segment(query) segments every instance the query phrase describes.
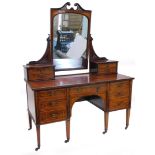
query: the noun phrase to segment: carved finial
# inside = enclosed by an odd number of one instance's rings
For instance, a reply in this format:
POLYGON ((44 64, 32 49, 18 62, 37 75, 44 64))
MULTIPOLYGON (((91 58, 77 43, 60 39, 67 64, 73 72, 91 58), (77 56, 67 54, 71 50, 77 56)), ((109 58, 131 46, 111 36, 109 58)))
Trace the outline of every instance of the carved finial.
POLYGON ((71 4, 72 3, 68 2, 64 4, 60 9, 65 10, 63 9, 67 9, 67 6, 70 6, 71 4))
POLYGON ((81 4, 75 3, 74 6, 77 6, 77 10, 79 10, 86 11, 79 5, 81 4))
POLYGON ((70 4, 72 3, 68 2, 66 3, 61 7, 58 9, 65 10, 77 10, 86 11, 77 3, 76 3, 73 5, 77 8, 70 7, 72 8, 68 8, 66 7, 72 5, 70 4))

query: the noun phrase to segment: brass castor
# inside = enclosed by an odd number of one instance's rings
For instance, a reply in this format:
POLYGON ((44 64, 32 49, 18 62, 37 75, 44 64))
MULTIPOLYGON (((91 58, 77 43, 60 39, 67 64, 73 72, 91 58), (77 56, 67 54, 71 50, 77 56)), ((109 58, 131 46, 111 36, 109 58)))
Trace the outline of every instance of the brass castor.
POLYGON ((34 149, 36 150, 34 151, 37 151, 41 148, 39 147, 38 147, 34 149))
POLYGON ((125 129, 127 129, 129 125, 126 125, 125 129))
POLYGON ((107 129, 105 129, 105 132, 104 130, 103 134, 107 133, 107 129))
POLYGON ((69 142, 69 139, 68 139, 63 142, 67 143, 69 142))

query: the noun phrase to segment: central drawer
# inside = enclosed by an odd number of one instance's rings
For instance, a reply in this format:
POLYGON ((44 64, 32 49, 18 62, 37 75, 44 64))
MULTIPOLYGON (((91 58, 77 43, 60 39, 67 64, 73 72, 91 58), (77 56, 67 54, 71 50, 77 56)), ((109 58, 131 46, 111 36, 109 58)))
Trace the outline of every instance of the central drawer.
POLYGON ((70 95, 71 97, 75 97, 76 95, 79 96, 79 95, 82 96, 86 96, 93 95, 102 94, 106 93, 106 84, 99 84, 101 85, 96 85, 82 86, 70 88, 70 95))

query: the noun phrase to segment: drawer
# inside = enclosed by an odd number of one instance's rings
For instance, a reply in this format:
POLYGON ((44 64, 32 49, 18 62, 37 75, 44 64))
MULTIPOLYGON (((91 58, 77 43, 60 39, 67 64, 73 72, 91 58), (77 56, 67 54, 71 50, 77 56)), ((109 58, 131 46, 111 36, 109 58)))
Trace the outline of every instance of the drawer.
POLYGON ((39 121, 40 119, 40 124, 50 123, 64 120, 68 117, 67 116, 66 110, 60 110, 58 111, 54 111, 40 112, 40 116, 39 121))
POLYGON ((109 102, 109 111, 120 110, 121 109, 125 109, 129 108, 130 104, 129 102, 129 98, 121 98, 119 99, 111 99, 109 102))
POLYGON ((124 109, 128 108, 130 104, 129 101, 130 103, 130 88, 129 81, 122 81, 118 82, 110 83, 109 90, 109 110, 111 111, 115 110, 124 109))
POLYGON ((41 66, 39 67, 31 67, 27 68, 27 72, 28 80, 32 81, 49 80, 54 78, 54 68, 53 66, 49 66, 45 67, 47 66, 43 67, 45 66, 41 66))
POLYGON ((86 94, 86 96, 93 95, 102 94, 106 92, 106 84, 102 84, 100 85, 96 85, 86 86, 82 86, 70 88, 70 96, 74 96, 75 98, 75 95, 85 96, 86 94))
POLYGON ((129 81, 120 81, 122 82, 118 82, 110 83, 109 91, 109 95, 110 99, 112 98, 116 98, 114 99, 119 98, 123 98, 121 97, 126 98, 130 97, 129 96, 129 90, 130 84, 129 86, 129 81))
POLYGON ((58 109, 66 109, 66 100, 48 100, 50 101, 44 100, 46 101, 40 101, 39 103, 39 107, 40 111, 57 110, 58 109))
POLYGON ((117 72, 117 62, 113 63, 110 63, 98 64, 98 73, 101 74, 99 73, 104 74, 116 74, 117 72))
POLYGON ((53 89, 55 90, 51 90, 39 91, 37 94, 39 102, 42 101, 46 100, 49 101, 60 99, 66 99, 66 89, 53 89))

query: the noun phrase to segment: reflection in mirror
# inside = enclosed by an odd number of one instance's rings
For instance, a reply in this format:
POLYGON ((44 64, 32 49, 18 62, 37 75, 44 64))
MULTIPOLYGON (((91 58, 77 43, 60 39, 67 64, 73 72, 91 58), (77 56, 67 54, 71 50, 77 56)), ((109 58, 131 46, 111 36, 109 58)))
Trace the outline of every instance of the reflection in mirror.
POLYGON ((56 59, 76 59, 74 60, 82 59, 82 58, 86 59, 87 38, 88 28, 88 21, 86 17, 80 14, 70 13, 67 13, 63 14, 59 14, 54 17, 54 22, 53 28, 54 26, 53 35, 53 58, 56 59))

